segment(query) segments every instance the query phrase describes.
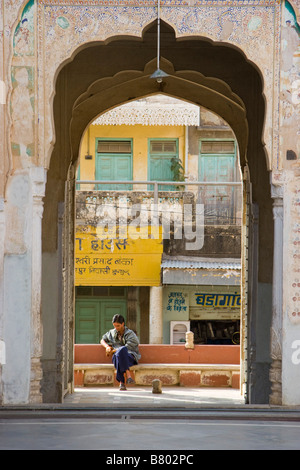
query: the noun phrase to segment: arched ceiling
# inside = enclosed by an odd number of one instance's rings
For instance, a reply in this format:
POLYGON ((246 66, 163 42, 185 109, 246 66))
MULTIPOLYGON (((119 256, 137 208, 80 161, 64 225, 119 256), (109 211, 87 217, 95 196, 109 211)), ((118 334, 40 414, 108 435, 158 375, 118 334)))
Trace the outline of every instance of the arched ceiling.
POLYGON ((71 128, 71 138, 74 155, 78 154, 81 137, 86 127, 97 115, 123 103, 161 91, 166 94, 200 105, 218 114, 234 129, 239 145, 241 154, 245 156, 248 133, 245 109, 241 100, 231 92, 224 82, 211 78, 207 78, 197 72, 187 71, 177 72, 162 59, 161 64, 169 75, 162 84, 158 84, 154 79, 149 79, 155 68, 153 61, 147 64, 143 72, 131 71, 126 71, 119 73, 114 76, 98 80, 90 86, 87 92, 83 94, 74 106, 72 115, 71 128))

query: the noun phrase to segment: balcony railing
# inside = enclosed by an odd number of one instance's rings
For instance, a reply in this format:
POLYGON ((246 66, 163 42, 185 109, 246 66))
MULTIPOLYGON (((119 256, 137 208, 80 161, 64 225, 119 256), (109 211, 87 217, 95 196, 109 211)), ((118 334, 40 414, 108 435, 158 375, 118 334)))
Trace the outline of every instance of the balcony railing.
POLYGON ((128 200, 145 201, 146 198, 154 204, 162 204, 167 201, 175 204, 182 203, 203 204, 204 208, 205 225, 241 225, 242 217, 242 183, 237 181, 233 182, 205 182, 195 181, 191 182, 163 181, 110 181, 88 180, 76 180, 77 195, 81 194, 80 201, 80 205, 84 204, 82 197, 85 193, 90 205, 93 202, 99 204, 104 200, 126 196, 128 200), (118 189, 111 189, 112 185, 118 189), (163 186, 167 189, 162 190, 163 186))

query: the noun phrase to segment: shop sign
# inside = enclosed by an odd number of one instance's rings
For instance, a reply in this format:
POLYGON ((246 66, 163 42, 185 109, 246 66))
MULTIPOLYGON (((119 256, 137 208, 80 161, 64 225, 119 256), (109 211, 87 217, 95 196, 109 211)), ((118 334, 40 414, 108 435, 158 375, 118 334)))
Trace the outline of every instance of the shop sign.
POLYGON ((173 290, 168 293, 167 306, 166 308, 167 312, 188 312, 189 309, 188 294, 179 291, 173 290))
POLYGON ((191 300, 190 319, 197 320, 220 319, 240 319, 241 299, 240 292, 235 288, 232 290, 223 291, 216 286, 213 286, 210 292, 201 289, 193 293, 191 300))
POLYGON ((160 281, 161 259, 163 247, 161 235, 159 239, 143 238, 131 239, 133 238, 111 238, 106 233, 106 238, 93 226, 86 227, 76 231, 75 248, 75 285, 79 286, 87 285, 92 286, 97 285, 101 286, 114 285, 130 286, 134 285, 153 286, 160 286, 160 281))
POLYGON ((216 293, 196 293, 195 296, 196 296, 195 300, 197 306, 207 307, 226 308, 228 307, 233 308, 240 308, 241 304, 241 298, 240 294, 236 293, 228 293, 224 294, 216 293))

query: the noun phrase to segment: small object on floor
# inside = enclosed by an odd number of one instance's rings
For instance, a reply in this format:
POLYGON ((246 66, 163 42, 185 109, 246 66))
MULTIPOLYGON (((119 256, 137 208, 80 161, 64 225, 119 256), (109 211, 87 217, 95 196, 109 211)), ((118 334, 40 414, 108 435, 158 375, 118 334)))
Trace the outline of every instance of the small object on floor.
POLYGON ((133 384, 131 385, 135 384, 135 382, 130 376, 127 380, 127 384, 133 384))
POLYGON ((162 393, 161 385, 161 381, 158 379, 154 379, 152 382, 152 393, 154 393, 158 394, 162 393))
POLYGON ((122 391, 126 391, 127 390, 125 384, 124 383, 120 383, 119 390, 122 391))

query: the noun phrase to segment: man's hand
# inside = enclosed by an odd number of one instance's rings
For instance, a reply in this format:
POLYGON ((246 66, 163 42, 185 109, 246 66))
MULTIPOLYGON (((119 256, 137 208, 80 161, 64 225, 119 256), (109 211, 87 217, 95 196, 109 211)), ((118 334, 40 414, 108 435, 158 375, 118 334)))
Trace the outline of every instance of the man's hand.
POLYGON ((113 355, 116 351, 116 349, 114 349, 110 346, 107 346, 106 349, 106 356, 109 357, 113 355))

